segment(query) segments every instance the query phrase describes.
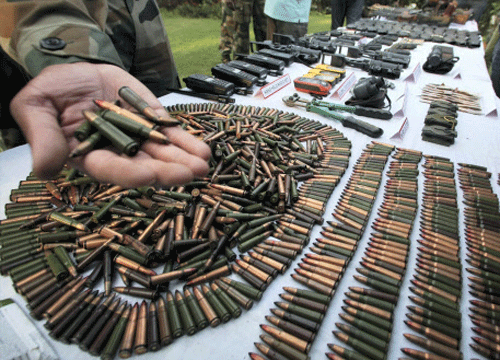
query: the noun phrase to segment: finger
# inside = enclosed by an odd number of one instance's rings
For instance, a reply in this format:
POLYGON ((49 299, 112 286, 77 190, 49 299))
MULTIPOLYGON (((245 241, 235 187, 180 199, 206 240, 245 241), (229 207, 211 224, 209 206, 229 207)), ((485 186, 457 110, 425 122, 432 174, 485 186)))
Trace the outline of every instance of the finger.
POLYGON ((142 151, 133 157, 128 157, 123 155, 119 155, 108 150, 94 150, 74 165, 99 181, 105 183, 111 183, 129 188, 151 185, 158 185, 169 186, 183 184, 191 181, 194 177, 193 173, 186 165, 175 163, 167 163, 163 161, 154 159, 142 151))
POLYGON ((211 151, 208 145, 194 136, 185 131, 179 127, 172 127, 170 128, 165 128, 164 132, 168 137, 171 143, 175 145, 189 153, 202 159, 208 161, 211 155, 211 151))
POLYGON ((204 159, 198 156, 192 154, 180 148, 173 144, 167 145, 160 145, 149 141, 142 145, 142 149, 154 158, 167 163, 177 163, 188 167, 195 177, 205 177, 209 170, 208 162, 204 159))
POLYGON ((11 101, 11 113, 18 123, 31 147, 34 174, 42 179, 53 178, 58 174, 66 161, 69 150, 67 142, 63 132, 57 121, 57 115, 46 108, 39 106, 33 98, 26 96, 22 91, 11 101))

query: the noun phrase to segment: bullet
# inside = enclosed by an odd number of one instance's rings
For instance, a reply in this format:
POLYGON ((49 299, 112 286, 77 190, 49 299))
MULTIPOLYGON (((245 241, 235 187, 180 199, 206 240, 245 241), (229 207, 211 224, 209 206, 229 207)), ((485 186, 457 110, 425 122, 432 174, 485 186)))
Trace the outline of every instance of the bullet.
POLYGON ((332 331, 336 338, 350 346, 361 354, 366 355, 368 358, 382 360, 386 359, 386 355, 385 351, 382 351, 355 338, 339 331, 332 331))
POLYGON ((178 310, 182 326, 183 332, 188 335, 193 335, 196 331, 196 326, 194 321, 190 313, 184 298, 179 290, 175 290, 175 305, 178 310))
POLYGON ((216 313, 218 318, 220 318, 224 323, 229 321, 232 317, 232 315, 226 307, 223 304, 212 289, 206 285, 201 285, 202 291, 205 297, 212 308, 216 313))
POLYGON ((238 266, 239 266, 245 271, 253 275, 262 281, 268 284, 270 284, 273 278, 273 276, 269 274, 255 266, 254 266, 243 260, 236 259, 235 261, 238 266))
POLYGON ((262 334, 261 333, 260 337, 264 342, 277 351, 291 360, 310 360, 309 356, 299 351, 283 342, 276 339, 268 335, 262 334))
POLYGON ((151 276, 151 285, 158 285, 162 284, 166 282, 169 282, 175 279, 179 279, 181 277, 189 276, 195 273, 198 270, 195 268, 187 268, 187 269, 171 271, 169 272, 151 276))
POLYGON ((113 312, 110 318, 99 332, 89 348, 89 353, 95 356, 100 354, 107 341, 114 329, 117 325, 121 317, 125 310, 128 306, 127 302, 125 301, 113 312))
POLYGON ((388 345, 388 342, 385 341, 371 335, 353 326, 340 323, 336 323, 335 325, 346 334, 359 341, 361 341, 374 348, 375 348, 384 353, 386 353, 388 345))
POLYGON ((221 321, 220 317, 215 311, 210 303, 205 296, 203 292, 195 286, 193 288, 193 292, 201 308, 211 327, 215 327, 219 325, 221 321))
POLYGON ((92 325, 87 331, 83 333, 83 337, 81 339, 78 343, 80 348, 84 351, 88 351, 90 348, 93 342, 103 328, 107 322, 112 316, 115 311, 120 307, 120 299, 116 299, 104 310, 103 314, 99 318, 95 319, 95 321, 92 325))
POLYGON ((114 291, 121 294, 125 294, 130 296, 150 299, 155 300, 158 296, 159 294, 157 290, 140 288, 136 287, 114 287, 113 290, 114 291))
POLYGON ((446 357, 424 352, 419 350, 408 348, 402 348, 401 351, 410 356, 414 359, 423 360, 445 360, 450 358, 446 357))
POLYGON ((197 329, 200 330, 206 328, 209 324, 205 316, 201 307, 192 292, 188 288, 184 288, 184 298, 190 313, 192 316, 197 329))
POLYGON ((102 118, 116 126, 118 128, 127 131, 144 139, 148 139, 162 144, 166 144, 170 142, 167 137, 163 133, 143 124, 137 122, 125 116, 119 114, 113 111, 105 110, 100 113, 100 115, 102 118))
POLYGON ((59 327, 65 327, 61 323, 56 326, 52 331, 54 335, 59 334, 59 338, 63 343, 69 343, 70 339, 77 330, 87 321, 92 318, 96 318, 102 314, 102 313, 112 300, 112 296, 106 300, 107 304, 104 303, 100 304, 104 296, 104 293, 99 293, 86 305, 82 311, 78 313, 75 319, 70 323, 68 327, 64 329, 60 329, 59 327), (58 333, 62 331, 61 335, 58 333), (95 312, 98 315, 94 315, 95 312))
POLYGON ((169 345, 172 341, 172 336, 170 328, 167 310, 166 303, 164 299, 160 294, 157 300, 156 306, 157 310, 158 326, 160 346, 164 346, 169 345))
POLYGON ((103 352, 104 356, 108 356, 112 358, 118 349, 118 354, 120 358, 128 358, 132 355, 135 335, 137 324, 139 309, 138 303, 135 303, 131 309, 127 320, 125 329, 123 331, 122 336, 120 336, 121 327, 115 328, 116 335, 113 333, 105 348, 103 352), (116 348, 117 344, 118 342, 118 348, 116 348))
MULTIPOLYGON (((128 324, 132 315, 133 309, 132 305, 128 305, 126 309, 123 312, 121 316, 113 330, 102 351, 101 356, 101 360, 109 360, 113 359, 120 345, 121 340, 126 332, 128 324)), ((133 306, 137 309, 137 303, 133 306)))
MULTIPOLYGON (((240 306, 247 310, 249 310, 253 305, 253 300, 244 295, 226 283, 218 279, 214 282, 218 287, 222 289, 224 293, 240 306)), ((233 317, 237 317, 238 310, 234 310, 234 314, 232 310, 233 317)), ((233 307, 233 305, 228 305, 233 307)))
MULTIPOLYGON (((354 350, 349 349, 341 347, 341 346, 333 344, 327 344, 327 345, 330 349, 336 353, 341 356, 341 358, 349 360, 368 360, 371 359, 367 357, 354 350)), ((328 356, 328 352, 327 355, 329 358, 334 358, 329 356, 328 356)))
POLYGON ((63 214, 59 212, 52 212, 47 216, 47 220, 51 220, 56 221, 59 223, 69 226, 81 231, 88 232, 89 230, 87 226, 70 217, 63 214))
POLYGON ((309 330, 299 326, 293 323, 279 318, 275 316, 266 316, 267 320, 274 325, 290 334, 295 336, 307 342, 307 343, 311 343, 315 337, 315 332, 309 330))
POLYGON ((447 335, 441 333, 433 329, 416 323, 412 321, 405 320, 405 322, 409 327, 417 332, 422 334, 429 338, 447 346, 457 349, 458 347, 459 341, 456 339, 447 335))
POLYGON ((270 257, 256 253, 258 252, 249 251, 248 254, 253 258, 260 261, 265 264, 276 270, 278 272, 282 274, 286 271, 287 267, 287 265, 275 260, 270 257))
POLYGON ((129 118, 141 124, 150 128, 154 128, 155 124, 145 119, 137 114, 130 111, 126 109, 109 102, 103 100, 95 99, 94 103, 102 109, 109 110, 121 115, 129 118))
POLYGON ((133 348, 134 354, 145 354, 148 350, 147 345, 148 311, 147 302, 143 299, 139 307, 137 318, 133 348))
POLYGON ((433 318, 425 318, 425 317, 410 313, 407 313, 406 316, 412 321, 423 326, 431 328, 444 334, 459 340, 461 337, 461 332, 460 327, 450 327, 444 323, 440 323, 437 319, 433 318))
POLYGON ((411 291, 422 299, 428 301, 435 302, 453 311, 458 311, 458 304, 455 302, 447 298, 445 298, 435 293, 430 292, 416 287, 410 287, 411 291))
POLYGON ((343 320, 359 329, 368 333, 380 339, 388 342, 391 336, 391 332, 385 329, 383 329, 367 321, 360 319, 348 314, 340 313, 339 315, 343 320))
POLYGON ((236 280, 225 277, 221 277, 221 278, 216 280, 220 287, 220 282, 223 282, 234 288, 236 290, 253 300, 260 300, 262 297, 262 291, 259 290, 245 283, 237 281, 236 280))
POLYGON ((285 356, 276 351, 270 347, 266 344, 258 343, 254 343, 254 344, 258 349, 260 351, 268 357, 269 359, 274 360, 288 360, 288 357, 285 356))
MULTIPOLYGON (((83 287, 86 279, 84 278, 78 277, 76 282, 71 287, 67 287, 61 288, 62 292, 60 296, 58 296, 56 301, 51 304, 43 313, 43 315, 47 320, 53 316, 62 308, 68 303, 68 301, 79 293, 83 287)), ((71 282, 67 284, 73 284, 71 282)))
POLYGON ((299 289, 291 287, 283 287, 283 290, 287 291, 289 293, 298 297, 306 299, 317 302, 322 304, 327 305, 330 303, 331 298, 329 297, 314 291, 302 289, 299 289))
POLYGON ((43 325, 50 330, 54 328, 60 322, 77 308, 88 296, 90 292, 90 289, 87 289, 77 294, 72 298, 43 325))
MULTIPOLYGON (((58 339, 69 326, 72 321, 78 319, 79 315, 83 313, 87 307, 89 307, 96 298, 98 291, 96 290, 91 293, 87 292, 85 297, 81 301, 77 301, 75 306, 67 315, 67 316, 60 320, 52 329, 48 334, 55 339, 58 339)), ((83 291, 82 294, 86 294, 83 291)))
POLYGON ((133 156, 138 153, 139 148, 139 144, 134 140, 120 130, 114 125, 108 122, 98 115, 85 109, 82 113, 86 119, 92 123, 92 125, 96 127, 100 133, 110 141, 119 151, 124 153, 129 156, 133 156))
POLYGON ((260 326, 264 331, 272 336, 278 340, 306 354, 310 351, 311 344, 295 336, 277 328, 262 324, 260 326))

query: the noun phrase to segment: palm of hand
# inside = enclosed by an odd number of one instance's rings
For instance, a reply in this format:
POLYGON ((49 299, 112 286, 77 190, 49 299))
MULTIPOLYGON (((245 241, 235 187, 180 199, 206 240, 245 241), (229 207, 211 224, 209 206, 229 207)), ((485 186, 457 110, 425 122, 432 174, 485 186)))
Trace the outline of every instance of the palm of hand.
MULTIPOLYGON (((125 85, 133 89, 154 107, 161 115, 165 115, 162 106, 143 84, 122 69, 112 65, 78 63, 50 66, 23 88, 11 103, 11 112, 23 131, 31 147, 34 172, 42 178, 49 178, 56 175, 64 164, 68 161, 68 154, 79 142, 73 138, 73 132, 84 120, 81 110, 95 109, 94 99, 113 101, 118 98, 118 89, 125 85)), ((132 158, 118 154, 108 149, 95 150, 83 157, 72 160, 70 164, 89 174, 102 182, 108 182, 130 187, 145 185, 170 185, 184 183, 206 174, 208 170, 207 161, 210 155, 209 147, 179 128, 169 128, 164 131, 172 142, 166 146, 147 141, 136 156, 132 158)))

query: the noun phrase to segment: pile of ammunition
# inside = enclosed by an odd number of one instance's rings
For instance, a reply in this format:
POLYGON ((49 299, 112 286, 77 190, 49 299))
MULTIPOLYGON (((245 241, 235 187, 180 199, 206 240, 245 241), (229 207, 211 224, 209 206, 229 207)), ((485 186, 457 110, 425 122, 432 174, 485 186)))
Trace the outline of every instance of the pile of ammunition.
POLYGON ((208 177, 168 189, 147 188, 127 189, 110 184, 101 184, 71 168, 64 169, 56 180, 41 181, 31 175, 13 190, 5 211, 8 218, 0 222, 1 272, 11 276, 16 290, 26 298, 33 318, 44 319, 52 337, 63 342, 78 344, 80 348, 104 359, 112 359, 117 352, 122 357, 158 350, 184 334, 191 335, 208 326, 216 326, 239 316, 244 308, 248 310, 277 275, 284 273, 292 261, 308 242, 312 226, 322 223, 325 204, 348 165, 351 144, 340 132, 324 124, 274 109, 206 103, 169 106, 166 111, 184 128, 209 144, 212 148, 211 171, 208 177), (184 284, 183 291, 170 289, 169 284, 184 284), (141 303, 129 304, 129 298, 143 298, 141 303), (116 286, 115 276, 120 277, 124 286, 116 286), (102 280, 104 291, 94 290, 102 280), (234 273, 241 281, 228 277, 234 273), (124 301, 117 294, 128 295, 124 301), (242 256, 238 260, 234 247, 242 256))
POLYGON ((425 156, 424 187, 423 207, 420 218, 420 235, 423 240, 417 240, 419 244, 416 272, 411 281, 413 286, 409 289, 417 296, 410 296, 410 300, 415 304, 407 307, 412 312, 405 315, 410 319, 405 321, 406 325, 417 333, 424 335, 423 337, 407 333, 403 334, 407 339, 430 352, 407 348, 401 349, 406 354, 421 359, 431 356, 440 356, 444 358, 459 360, 463 358, 460 348, 461 330, 461 314, 460 310, 461 290, 461 269, 457 195, 454 177, 454 167, 452 162, 445 158, 429 156, 425 156))
POLYGON ((460 186, 463 191, 466 207, 464 211, 465 221, 465 235, 468 252, 466 261, 471 267, 465 269, 472 275, 467 277, 470 281, 470 292, 475 299, 470 300, 471 320, 475 326, 471 329, 478 335, 472 337, 475 343, 470 344, 471 348, 486 358, 495 358, 500 356, 500 347, 498 343, 498 329, 500 278, 500 255, 498 245, 498 236, 500 229, 500 218, 498 197, 494 194, 490 183, 491 173, 484 167, 465 164, 459 164, 459 178, 460 186))

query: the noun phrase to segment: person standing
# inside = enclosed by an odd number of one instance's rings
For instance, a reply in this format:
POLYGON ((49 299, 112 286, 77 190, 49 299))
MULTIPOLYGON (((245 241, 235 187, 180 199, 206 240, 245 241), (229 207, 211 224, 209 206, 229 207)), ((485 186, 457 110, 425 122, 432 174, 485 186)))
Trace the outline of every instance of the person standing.
POLYGON ((249 32, 250 26, 250 22, 253 21, 253 28, 256 42, 264 41, 266 37, 266 21, 264 13, 264 6, 265 0, 222 0, 222 18, 220 44, 219 48, 221 52, 222 62, 225 63, 231 61, 231 54, 248 54, 250 49, 250 36, 249 32))
POLYGON ((273 34, 276 33, 284 35, 291 35, 297 38, 304 36, 307 33, 309 17, 311 5, 311 0, 266 0, 264 12, 268 17, 267 30, 267 39, 272 41, 273 34))
POLYGON ((364 0, 331 0, 331 8, 332 20, 331 29, 334 30, 340 27, 344 26, 344 18, 347 25, 355 22, 361 18, 363 10, 364 4, 364 0))

